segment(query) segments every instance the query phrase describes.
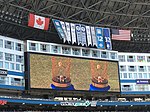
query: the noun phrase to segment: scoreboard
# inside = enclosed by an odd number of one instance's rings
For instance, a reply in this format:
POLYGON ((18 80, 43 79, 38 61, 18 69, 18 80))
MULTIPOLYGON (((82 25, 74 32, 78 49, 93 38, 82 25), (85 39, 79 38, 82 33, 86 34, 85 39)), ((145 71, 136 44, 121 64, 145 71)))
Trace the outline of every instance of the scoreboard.
POLYGON ((29 83, 29 87, 32 88, 48 89, 63 90, 77 90, 96 91, 103 91, 120 92, 119 78, 118 71, 118 62, 116 61, 105 60, 95 59, 83 58, 68 56, 53 55, 49 54, 35 53, 30 53, 28 54, 29 62, 29 69, 28 73, 29 77, 28 76, 29 83))

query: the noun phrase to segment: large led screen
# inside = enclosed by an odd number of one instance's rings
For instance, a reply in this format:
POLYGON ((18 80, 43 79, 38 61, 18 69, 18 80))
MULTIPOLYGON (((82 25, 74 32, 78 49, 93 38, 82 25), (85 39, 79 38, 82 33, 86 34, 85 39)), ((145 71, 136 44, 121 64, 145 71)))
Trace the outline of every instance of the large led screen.
POLYGON ((30 73, 29 71, 30 77, 30 88, 54 89, 57 90, 79 90, 100 91, 105 91, 120 92, 119 78, 118 75, 118 62, 108 61, 98 60, 78 58, 72 57, 56 56, 40 54, 32 54, 31 52, 30 57, 30 73))

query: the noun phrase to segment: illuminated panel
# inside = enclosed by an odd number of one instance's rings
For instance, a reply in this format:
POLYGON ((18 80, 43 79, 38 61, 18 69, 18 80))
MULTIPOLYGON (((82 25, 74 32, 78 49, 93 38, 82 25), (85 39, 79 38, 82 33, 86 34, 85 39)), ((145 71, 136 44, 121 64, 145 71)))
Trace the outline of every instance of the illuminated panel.
POLYGON ((33 88, 53 89, 60 90, 81 90, 100 91, 107 91, 120 92, 119 80, 118 73, 118 62, 110 61, 96 60, 90 59, 69 57, 59 56, 46 55, 40 54, 30 54, 30 87, 33 88))

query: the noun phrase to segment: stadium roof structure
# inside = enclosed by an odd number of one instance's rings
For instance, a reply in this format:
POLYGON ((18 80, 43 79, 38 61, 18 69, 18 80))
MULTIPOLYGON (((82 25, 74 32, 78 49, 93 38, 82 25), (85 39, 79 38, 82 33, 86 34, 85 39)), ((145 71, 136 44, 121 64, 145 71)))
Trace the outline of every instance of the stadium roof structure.
POLYGON ((32 37, 33 39, 33 36, 37 38, 39 35, 44 38, 47 37, 49 32, 53 33, 54 32, 52 23, 51 25, 50 23, 50 29, 46 33, 42 31, 36 30, 31 30, 27 28, 28 17, 29 13, 32 13, 46 17, 58 19, 71 22, 80 23, 97 26, 113 28, 126 29, 130 29, 135 36, 140 38, 146 36, 146 38, 150 36, 150 1, 148 0, 0 0, 0 26, 1 24, 0 33, 2 34, 6 34, 15 36, 16 35, 20 38, 24 39, 32 37))

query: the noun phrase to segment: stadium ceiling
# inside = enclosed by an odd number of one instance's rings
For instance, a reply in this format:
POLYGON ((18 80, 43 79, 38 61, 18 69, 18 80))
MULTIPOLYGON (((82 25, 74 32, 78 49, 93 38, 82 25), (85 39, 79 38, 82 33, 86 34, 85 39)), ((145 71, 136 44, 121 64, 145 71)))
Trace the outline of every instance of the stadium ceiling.
POLYGON ((0 0, 0 10, 1 14, 5 13, 5 15, 7 14, 11 14, 15 17, 16 15, 17 20, 20 20, 20 22, 15 22, 11 21, 6 18, 0 16, 0 20, 2 20, 8 23, 9 22, 16 25, 20 25, 25 27, 27 26, 28 18, 29 13, 32 13, 46 17, 58 19, 71 22, 80 23, 97 26, 113 28, 130 29, 133 31, 141 32, 145 32, 146 34, 150 34, 150 1, 148 0, 0 0))

